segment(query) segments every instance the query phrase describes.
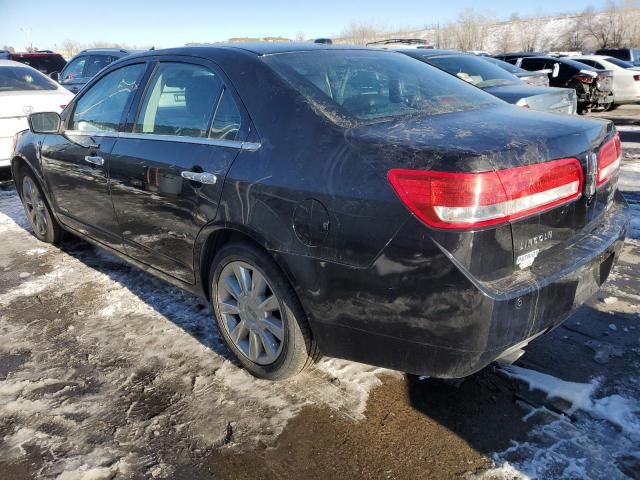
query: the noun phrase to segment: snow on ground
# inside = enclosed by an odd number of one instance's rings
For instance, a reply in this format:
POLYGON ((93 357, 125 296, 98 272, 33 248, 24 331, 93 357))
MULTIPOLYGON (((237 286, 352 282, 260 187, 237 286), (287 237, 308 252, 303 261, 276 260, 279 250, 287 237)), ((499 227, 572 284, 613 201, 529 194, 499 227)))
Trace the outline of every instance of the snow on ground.
POLYGON ((229 443, 229 447, 242 448, 273 440, 304 405, 320 404, 356 420, 363 417, 369 390, 380 383, 379 374, 397 374, 368 366, 334 359, 321 362, 318 369, 293 380, 278 383, 256 380, 233 363, 218 336, 209 309, 202 301, 76 239, 62 250, 40 243, 26 231, 24 214, 16 193, 0 192, 0 233, 3 239, 0 267, 11 280, 0 290, 0 357, 23 358, 24 364, 8 375, 0 376, 0 447, 6 459, 18 459, 36 450, 46 458, 38 477, 67 479, 110 478, 115 474, 154 472, 154 476, 172 477, 171 469, 150 449, 160 430, 175 434, 176 449, 193 444, 204 450, 229 443), (25 271, 23 258, 38 266, 39 271, 25 271), (19 260, 18 264, 7 263, 12 256, 19 260))
POLYGON ((565 400, 569 406, 564 413, 555 413, 543 407, 534 409, 524 404, 527 413, 522 420, 531 425, 528 442, 513 442, 511 447, 494 455, 494 460, 498 466, 475 477, 481 479, 524 479, 535 478, 574 479, 599 478, 612 480, 628 478, 631 467, 626 463, 636 466, 640 457, 640 404, 637 399, 639 394, 637 373, 630 383, 635 385, 635 389, 596 398, 601 379, 595 379, 588 383, 567 382, 539 372, 514 366, 509 366, 501 369, 508 377, 522 381, 531 388, 544 392, 548 398, 565 400))

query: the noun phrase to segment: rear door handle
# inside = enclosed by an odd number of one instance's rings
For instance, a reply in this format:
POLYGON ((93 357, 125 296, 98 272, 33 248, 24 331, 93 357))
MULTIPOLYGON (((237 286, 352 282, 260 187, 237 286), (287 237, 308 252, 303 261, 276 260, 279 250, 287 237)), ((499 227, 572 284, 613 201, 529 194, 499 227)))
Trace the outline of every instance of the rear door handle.
POLYGON ((104 160, 102 157, 98 156, 85 156, 84 158, 86 162, 99 166, 103 166, 104 164, 104 160))
POLYGON ((217 176, 213 174, 205 172, 182 171, 181 176, 186 179, 204 184, 215 184, 217 181, 217 176))

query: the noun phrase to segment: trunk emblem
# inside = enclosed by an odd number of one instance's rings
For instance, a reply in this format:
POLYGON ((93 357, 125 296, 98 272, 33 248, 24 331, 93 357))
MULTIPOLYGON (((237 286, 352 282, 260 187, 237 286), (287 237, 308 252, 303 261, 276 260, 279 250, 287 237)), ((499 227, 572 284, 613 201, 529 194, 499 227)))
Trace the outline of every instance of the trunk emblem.
POLYGON ((545 241, 552 239, 553 235, 553 231, 549 230, 533 237, 519 241, 518 250, 522 251, 527 249, 538 245, 545 241))
POLYGON ((590 202, 596 190, 596 182, 598 162, 596 153, 590 153, 587 157, 587 170, 585 178, 584 193, 588 203, 590 202))

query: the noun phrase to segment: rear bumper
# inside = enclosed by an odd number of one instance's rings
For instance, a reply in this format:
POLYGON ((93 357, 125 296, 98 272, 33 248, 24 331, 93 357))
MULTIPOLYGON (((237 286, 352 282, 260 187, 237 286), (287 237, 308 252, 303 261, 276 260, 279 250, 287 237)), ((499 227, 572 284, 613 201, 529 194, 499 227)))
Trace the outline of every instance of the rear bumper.
POLYGON ((558 325, 599 289, 615 264, 622 247, 629 222, 628 206, 619 194, 598 227, 579 238, 552 262, 542 262, 503 279, 480 281, 469 274, 431 240, 408 232, 423 230, 410 221, 396 238, 411 237, 409 242, 393 239, 370 268, 356 269, 334 264, 311 261, 307 263, 280 257, 297 281, 298 293, 310 319, 312 328, 324 354, 417 374, 444 377, 459 377, 469 375, 489 364, 511 347, 558 325), (417 241, 419 248, 412 252, 406 247, 417 241))

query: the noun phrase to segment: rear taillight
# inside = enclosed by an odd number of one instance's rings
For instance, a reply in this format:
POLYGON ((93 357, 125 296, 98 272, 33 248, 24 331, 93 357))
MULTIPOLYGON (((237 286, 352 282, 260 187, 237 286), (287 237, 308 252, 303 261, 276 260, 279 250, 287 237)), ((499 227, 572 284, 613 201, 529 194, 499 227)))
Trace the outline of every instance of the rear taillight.
POLYGON ((621 142, 619 133, 617 131, 613 138, 603 145, 598 152, 598 167, 597 186, 600 186, 609 180, 616 174, 620 167, 621 149, 621 142))
POLYGON ((576 158, 567 158, 544 163, 489 172, 475 173, 461 173, 396 169, 389 171, 388 179, 399 197, 409 210, 425 223, 436 228, 453 229, 477 228, 506 222, 548 209, 575 199, 581 195, 583 179, 582 167, 576 158))
POLYGON ((574 78, 582 83, 589 84, 593 83, 594 79, 594 77, 586 75, 576 75, 574 78))
POLYGON ((60 105, 61 110, 64 110, 64 107, 65 109, 67 105, 65 103, 64 105, 60 105))
POLYGON ((640 81, 640 75, 635 75, 634 74, 633 79, 636 81, 640 81))

